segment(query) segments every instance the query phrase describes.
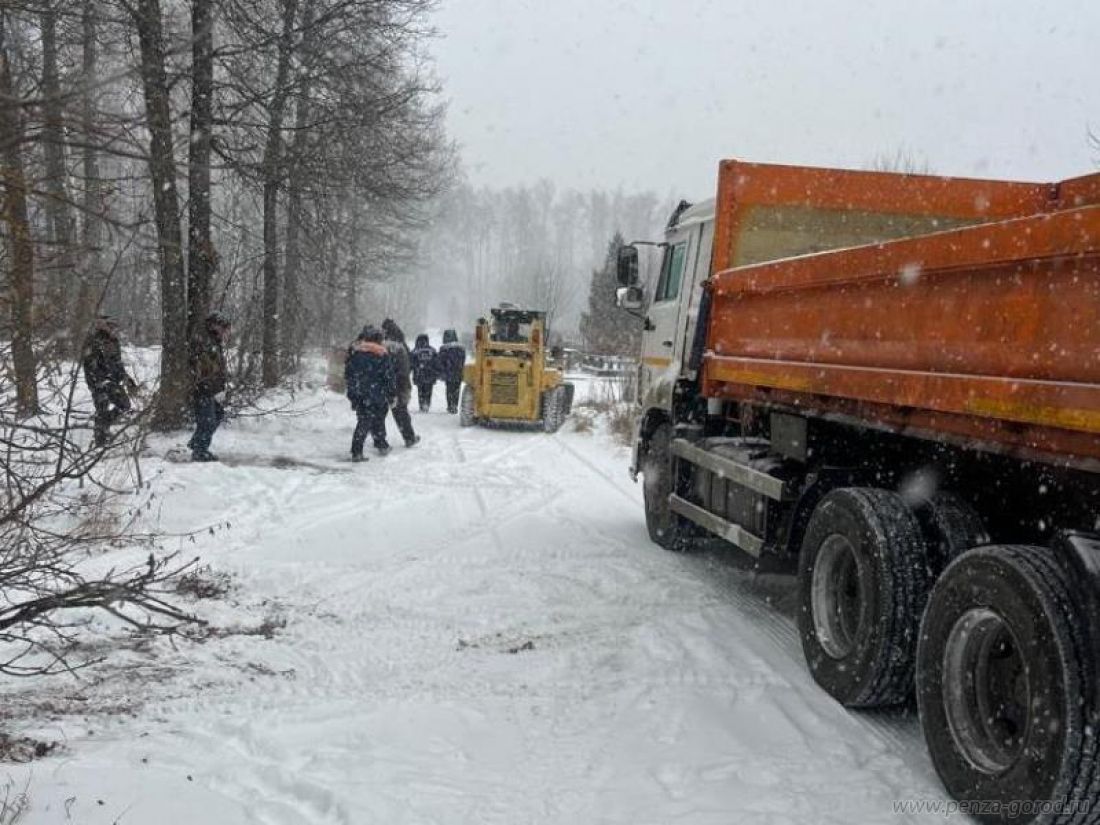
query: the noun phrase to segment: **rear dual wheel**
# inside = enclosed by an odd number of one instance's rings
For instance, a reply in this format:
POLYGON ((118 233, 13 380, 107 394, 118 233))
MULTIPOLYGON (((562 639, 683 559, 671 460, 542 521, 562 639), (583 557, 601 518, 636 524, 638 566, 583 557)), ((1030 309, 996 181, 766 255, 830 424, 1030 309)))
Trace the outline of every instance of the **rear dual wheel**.
POLYGON ((1090 715, 1092 661, 1067 575, 1047 549, 1027 546, 988 546, 968 550, 947 567, 932 591, 922 625, 917 657, 917 695, 924 735, 936 770, 952 796, 973 804, 972 813, 982 822, 1038 822, 1063 824, 1097 822, 1096 805, 1100 790, 1097 732, 1090 715))
POLYGON ((916 516, 897 493, 872 488, 841 488, 828 493, 815 509, 806 530, 799 559, 800 631, 805 658, 815 681, 842 704, 852 707, 874 707, 902 703, 912 692, 918 627, 930 584, 926 545, 916 516))

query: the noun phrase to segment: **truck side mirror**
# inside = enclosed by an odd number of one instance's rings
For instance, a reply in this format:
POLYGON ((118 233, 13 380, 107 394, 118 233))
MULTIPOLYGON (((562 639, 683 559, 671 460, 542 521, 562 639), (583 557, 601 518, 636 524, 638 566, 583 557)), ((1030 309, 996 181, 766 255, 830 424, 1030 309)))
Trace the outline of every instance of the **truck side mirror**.
POLYGON ((633 246, 623 246, 618 249, 617 256, 617 282, 622 287, 635 287, 639 280, 639 257, 637 248, 633 246))
POLYGON ((616 292, 617 304, 619 308, 630 311, 636 311, 642 309, 644 302, 644 297, 643 290, 637 286, 627 286, 619 288, 616 292))

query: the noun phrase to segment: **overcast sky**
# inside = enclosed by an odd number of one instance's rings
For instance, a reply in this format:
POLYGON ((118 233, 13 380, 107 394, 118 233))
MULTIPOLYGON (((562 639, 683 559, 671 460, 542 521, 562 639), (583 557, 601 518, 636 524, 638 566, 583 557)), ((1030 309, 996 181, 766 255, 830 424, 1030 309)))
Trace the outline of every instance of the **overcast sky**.
POLYGON ((904 151, 943 174, 1049 180, 1087 173, 1096 168, 1099 154, 1088 146, 1087 129, 1100 132, 1100 84, 1097 80, 1100 0, 639 0, 443 0, 436 22, 442 36, 432 47, 450 106, 449 129, 461 146, 466 171, 472 183, 501 187, 547 177, 562 187, 643 189, 695 199, 712 195, 717 159, 725 158, 865 168, 876 156, 904 151))

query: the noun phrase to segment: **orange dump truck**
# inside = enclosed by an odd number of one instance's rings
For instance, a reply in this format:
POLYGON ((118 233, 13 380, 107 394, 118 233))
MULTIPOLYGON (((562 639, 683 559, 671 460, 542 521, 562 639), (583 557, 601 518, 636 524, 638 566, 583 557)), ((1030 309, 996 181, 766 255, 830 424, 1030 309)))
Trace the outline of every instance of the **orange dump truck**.
POLYGON ((647 526, 654 541, 673 550, 717 539, 797 572, 803 649, 813 679, 851 708, 904 704, 915 694, 932 759, 947 788, 987 821, 1094 823, 1100 809, 1100 174, 1058 183, 1024 183, 727 162, 720 164, 715 200, 678 206, 667 227, 658 280, 645 291, 638 283, 638 251, 632 244, 619 253, 620 304, 644 321, 633 473, 643 475, 647 526))

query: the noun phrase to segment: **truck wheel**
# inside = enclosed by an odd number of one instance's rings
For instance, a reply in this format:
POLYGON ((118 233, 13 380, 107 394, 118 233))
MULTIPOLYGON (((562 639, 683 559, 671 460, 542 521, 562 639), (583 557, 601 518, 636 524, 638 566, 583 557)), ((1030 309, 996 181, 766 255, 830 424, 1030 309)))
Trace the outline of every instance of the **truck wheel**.
POLYGON ((952 492, 938 492, 916 507, 916 513, 924 533, 928 548, 931 567, 936 572, 942 571, 952 560, 967 550, 990 542, 990 537, 977 511, 966 501, 952 492))
POLYGON ((671 452, 671 429, 666 425, 660 425, 651 436, 642 463, 644 505, 647 529, 651 540, 665 549, 681 552, 690 549, 694 532, 682 517, 670 510, 669 497, 673 491, 673 466, 671 452))
POLYGON ((815 681, 842 704, 852 707, 872 707, 898 704, 911 695, 918 626, 930 583, 925 544, 916 516, 897 494, 874 488, 841 488, 828 493, 815 508, 805 532, 799 559, 800 629, 804 654, 815 681))
POLYGON ((476 422, 476 407, 475 390, 468 384, 464 384, 461 391, 459 410, 459 422, 460 426, 465 427, 473 426, 476 422))
POLYGON ((1000 816, 977 816, 983 822, 1009 821, 1004 812, 1018 812, 1012 822, 1085 823, 1100 792, 1099 733, 1090 725, 1083 693, 1091 662, 1082 627, 1083 617, 1074 610, 1069 580, 1048 550, 1027 546, 985 546, 967 551, 950 564, 933 588, 923 620, 918 654, 917 691, 921 722, 934 766, 948 790, 958 799, 999 803, 1000 816), (1060 814, 1049 806, 1054 802, 1063 806, 1060 814))

